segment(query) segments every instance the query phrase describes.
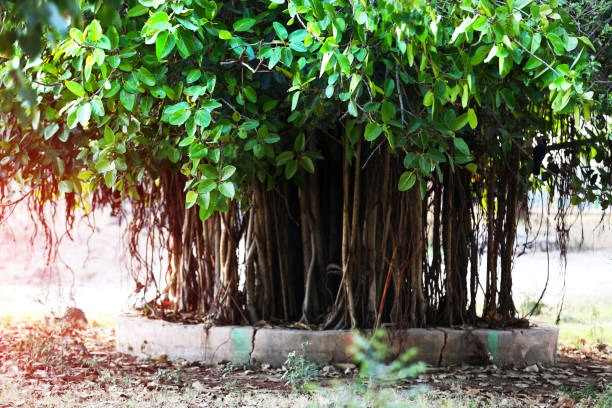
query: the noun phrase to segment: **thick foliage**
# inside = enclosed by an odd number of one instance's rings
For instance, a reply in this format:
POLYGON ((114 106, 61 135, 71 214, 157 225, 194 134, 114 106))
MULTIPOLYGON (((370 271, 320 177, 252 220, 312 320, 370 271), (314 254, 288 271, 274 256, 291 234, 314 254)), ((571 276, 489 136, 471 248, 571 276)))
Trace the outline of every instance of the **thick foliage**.
MULTIPOLYGON (((145 173, 164 161, 174 163, 190 179, 186 206, 198 203, 202 219, 227 206, 227 199, 231 199, 255 177, 269 185, 280 177, 289 179, 314 170, 318 153, 308 150, 303 130, 346 117, 352 138, 362 137, 373 143, 387 143, 396 152, 405 154, 406 170, 399 182, 400 191, 409 189, 417 182, 424 190, 426 179, 444 163, 463 165, 471 162, 468 127, 472 129, 499 110, 509 111, 516 118, 574 113, 578 122, 583 108, 589 109, 593 94, 582 81, 589 66, 589 39, 575 34, 565 12, 554 3, 512 2, 501 5, 476 0, 453 3, 382 1, 376 7, 358 1, 262 1, 236 4, 201 0, 120 2, 118 9, 97 5, 85 29, 71 28, 69 38, 22 69, 34 84, 40 103, 29 112, 33 118, 31 138, 40 153, 60 143, 59 163, 66 147, 77 149, 79 167, 69 174, 61 173, 66 164, 56 166, 64 191, 94 190, 100 182, 129 194, 145 173), (86 139, 74 134, 87 133, 86 139)), ((3 65, 3 103, 13 104, 10 70, 20 63, 15 59, 3 65)), ((508 135, 506 145, 516 136, 508 135)), ((476 173, 475 164, 467 164, 476 173)))

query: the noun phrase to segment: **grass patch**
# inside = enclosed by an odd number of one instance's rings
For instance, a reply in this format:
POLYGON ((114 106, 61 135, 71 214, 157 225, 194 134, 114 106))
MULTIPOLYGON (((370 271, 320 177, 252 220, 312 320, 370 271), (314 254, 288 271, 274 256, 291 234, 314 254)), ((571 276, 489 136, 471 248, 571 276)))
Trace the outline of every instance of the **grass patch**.
POLYGON ((562 393, 574 401, 581 407, 608 408, 612 407, 612 385, 608 385, 603 391, 592 385, 578 389, 574 389, 562 388, 562 393))
MULTIPOLYGON (((571 346, 578 346, 598 344, 612 344, 612 301, 592 301, 583 300, 578 302, 568 302, 564 305, 558 326, 560 330, 559 339, 560 345, 571 346)), ((536 305, 536 301, 531 298, 525 298, 519 307, 519 314, 524 315, 534 310, 531 320, 541 323, 555 325, 557 318, 557 307, 544 304, 536 305)))

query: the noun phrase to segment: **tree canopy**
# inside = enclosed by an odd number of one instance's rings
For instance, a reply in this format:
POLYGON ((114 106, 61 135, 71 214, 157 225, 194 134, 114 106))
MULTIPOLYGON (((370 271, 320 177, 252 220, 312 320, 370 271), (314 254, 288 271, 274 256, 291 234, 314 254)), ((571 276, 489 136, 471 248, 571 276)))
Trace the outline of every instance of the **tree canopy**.
MULTIPOLYGON (((3 49, 11 49, 0 66, 1 192, 6 198, 16 182, 29 188, 27 195, 38 210, 63 195, 68 201, 68 220, 73 209, 130 201, 135 253, 140 230, 157 231, 169 254, 171 296, 178 310, 196 310, 224 321, 278 319, 310 321, 326 314, 329 325, 375 325, 387 319, 419 326, 434 321, 456 322, 474 319, 477 281, 468 282, 468 263, 476 280, 479 234, 484 233, 488 253, 485 316, 490 320, 514 319, 510 274, 518 219, 530 191, 541 190, 575 203, 596 202, 605 209, 612 198, 612 146, 606 98, 594 94, 595 77, 602 71, 592 41, 561 1, 506 0, 421 1, 302 0, 218 1, 209 0, 117 0, 110 2, 81 2, 82 16, 59 43, 41 41, 42 53, 19 33, 21 15, 10 12, 19 2, 1 2, 2 21, 14 21, 1 33, 3 49), (313 294, 314 278, 332 276, 336 264, 340 281, 313 294), (244 291, 242 287, 238 264, 246 265, 244 291), (199 275, 207 258, 214 273, 199 275), (269 307, 274 292, 283 293, 278 305, 269 307), (209 305, 224 302, 224 313, 209 305), (498 300, 498 261, 502 271, 498 300), (35 94, 24 95, 22 82, 35 94), (257 302, 259 289, 268 294, 257 302), (367 270, 376 288, 368 286, 367 270), (212 291, 207 301, 200 292, 212 291)), ((51 22, 52 31, 62 31, 57 9, 48 1, 48 13, 36 21, 51 22)))

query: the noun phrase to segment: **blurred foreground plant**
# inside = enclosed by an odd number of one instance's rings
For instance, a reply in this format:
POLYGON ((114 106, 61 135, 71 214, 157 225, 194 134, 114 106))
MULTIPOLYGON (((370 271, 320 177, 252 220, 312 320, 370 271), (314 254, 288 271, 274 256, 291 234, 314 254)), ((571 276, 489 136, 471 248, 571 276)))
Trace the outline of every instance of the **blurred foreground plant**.
POLYGON ((382 407, 386 408, 404 406, 415 400, 424 390, 419 387, 404 389, 399 388, 402 381, 416 377, 427 369, 423 362, 411 362, 416 355, 417 350, 413 348, 407 350, 392 360, 392 351, 386 340, 387 336, 384 330, 377 330, 369 338, 355 332, 350 350, 359 373, 353 382, 340 383, 330 388, 319 388, 312 406, 365 407, 382 407))

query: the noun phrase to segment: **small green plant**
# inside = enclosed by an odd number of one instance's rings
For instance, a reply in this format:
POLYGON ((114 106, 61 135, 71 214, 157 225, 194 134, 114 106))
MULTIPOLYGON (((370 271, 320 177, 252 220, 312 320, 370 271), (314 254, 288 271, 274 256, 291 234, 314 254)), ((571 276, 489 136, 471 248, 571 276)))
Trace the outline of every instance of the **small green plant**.
POLYGON ((155 373, 154 378, 157 382, 161 384, 174 385, 179 386, 177 385, 182 385, 183 381, 183 374, 181 370, 173 368, 174 369, 160 369, 155 373))
POLYGON ((282 377, 293 389, 304 392, 309 391, 313 388, 309 384, 319 376, 319 366, 306 358, 306 349, 309 344, 308 342, 301 344, 301 351, 293 351, 289 353, 284 364, 286 370, 282 377))
POLYGON ((391 352, 385 341, 386 336, 384 330, 377 330, 370 338, 366 338, 358 334, 354 335, 351 350, 355 362, 359 368, 359 373, 358 377, 374 386, 387 385, 394 384, 408 378, 413 378, 426 371, 426 364, 419 362, 410 364, 409 362, 416 356, 417 350, 413 348, 407 350, 394 360, 388 363, 391 352))
POLYGON ((232 373, 238 370, 240 368, 231 362, 227 362, 229 363, 224 364, 222 368, 222 371, 223 375, 227 375, 232 373))
POLYGON ((252 365, 248 364, 238 364, 230 362, 226 362, 228 363, 223 364, 221 370, 224 376, 228 375, 237 371, 244 371, 253 368, 252 365))
POLYGON ((87 358, 83 360, 83 366, 91 368, 95 368, 99 366, 101 362, 98 359, 94 358, 87 358))
POLYGON ((406 406, 407 401, 414 401, 422 394, 422 389, 417 388, 409 391, 402 391, 400 397, 398 391, 393 387, 407 379, 416 377, 427 369, 423 362, 411 362, 416 354, 416 349, 408 349, 395 359, 391 359, 392 353, 385 340, 387 336, 383 330, 377 330, 369 339, 355 332, 351 349, 354 361, 358 368, 358 374, 354 383, 336 385, 331 390, 323 389, 319 390, 320 395, 330 403, 325 406, 354 407, 366 407, 389 408, 399 406, 406 406))
POLYGON ((107 369, 103 369, 99 371, 99 374, 98 379, 99 383, 109 385, 115 385, 115 377, 112 371, 107 369))

